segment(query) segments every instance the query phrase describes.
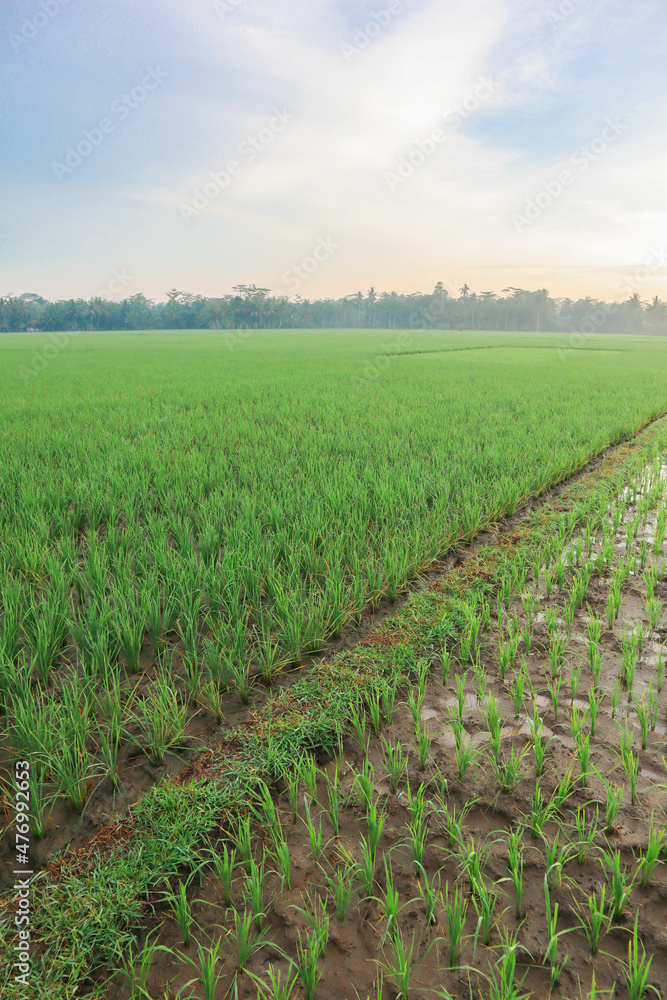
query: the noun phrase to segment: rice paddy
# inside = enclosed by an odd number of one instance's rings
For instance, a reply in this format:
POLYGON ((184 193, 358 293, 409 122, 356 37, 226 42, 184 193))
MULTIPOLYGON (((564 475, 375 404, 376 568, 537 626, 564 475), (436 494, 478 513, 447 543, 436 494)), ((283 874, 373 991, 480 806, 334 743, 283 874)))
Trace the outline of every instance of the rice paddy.
POLYGON ((565 351, 557 337, 408 332, 404 344, 385 332, 261 332, 230 345, 221 334, 80 335, 27 382, 20 377, 38 338, 8 336, 0 341, 0 719, 9 799, 13 761, 30 760, 32 855, 42 867, 68 844, 82 845, 150 787, 230 739, 231 728, 263 740, 268 712, 295 710, 321 692, 322 714, 306 746, 275 744, 263 781, 256 772, 239 810, 206 850, 202 835, 146 883, 153 932, 138 942, 135 927, 149 912, 130 899, 121 955, 91 945, 86 954, 106 956, 92 979, 77 980, 74 958, 49 984, 93 996, 111 974, 110 996, 300 997, 363 996, 480 995, 502 999, 575 988, 574 967, 586 996, 617 984, 639 998, 657 978, 648 937, 663 890, 665 775, 660 752, 664 725, 665 476, 653 459, 614 495, 598 497, 577 520, 563 519, 535 553, 522 552, 498 579, 488 576, 434 625, 416 654, 394 640, 381 669, 327 696, 326 665, 369 630, 372 612, 385 612, 435 564, 667 410, 667 346, 645 338, 595 338, 588 350, 565 351), (581 976, 589 944, 598 984, 581 976), (340 964, 350 963, 341 993, 340 964))

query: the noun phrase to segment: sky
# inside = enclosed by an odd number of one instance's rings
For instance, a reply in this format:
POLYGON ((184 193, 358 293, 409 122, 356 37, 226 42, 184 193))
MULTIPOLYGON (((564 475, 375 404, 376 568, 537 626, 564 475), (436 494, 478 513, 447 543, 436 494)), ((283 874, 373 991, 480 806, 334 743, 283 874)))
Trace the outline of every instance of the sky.
POLYGON ((279 294, 315 298, 367 291, 430 292, 439 280, 454 295, 464 283, 476 292, 546 288, 556 296, 622 299, 637 290, 643 299, 667 295, 667 77, 665 0, 197 0, 4 0, 0 13, 0 294, 34 292, 51 299, 100 295, 116 299, 141 292, 158 301, 172 288, 203 295, 225 295, 237 284, 255 283, 279 294))

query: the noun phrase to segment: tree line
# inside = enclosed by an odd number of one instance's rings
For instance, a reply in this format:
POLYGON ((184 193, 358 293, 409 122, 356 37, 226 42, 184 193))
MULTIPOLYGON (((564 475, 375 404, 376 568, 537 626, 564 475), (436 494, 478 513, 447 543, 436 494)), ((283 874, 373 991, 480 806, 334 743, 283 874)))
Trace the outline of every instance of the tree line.
POLYGON ((49 301, 33 293, 0 297, 0 332, 193 329, 336 328, 427 329, 567 332, 589 334, 594 332, 667 335, 667 304, 657 297, 645 302, 637 291, 623 302, 607 303, 588 297, 576 300, 551 297, 546 289, 532 291, 508 287, 501 293, 471 291, 467 283, 453 295, 439 282, 431 294, 385 292, 377 294, 374 288, 339 298, 309 299, 271 294, 271 290, 253 285, 236 285, 232 293, 217 297, 206 297, 171 289, 164 302, 156 302, 139 293, 117 301, 102 297, 49 301))

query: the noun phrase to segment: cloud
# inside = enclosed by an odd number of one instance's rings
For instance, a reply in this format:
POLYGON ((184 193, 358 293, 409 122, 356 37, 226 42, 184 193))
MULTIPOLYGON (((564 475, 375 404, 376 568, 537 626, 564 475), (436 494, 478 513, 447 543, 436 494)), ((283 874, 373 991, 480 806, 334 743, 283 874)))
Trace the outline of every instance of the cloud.
MULTIPOLYGON (((32 44, 6 61, 5 131, 11 153, 0 173, 7 201, 0 205, 0 227, 14 235, 0 245, 5 290, 33 288, 51 296, 92 294, 112 268, 127 266, 146 293, 160 298, 173 284, 207 294, 222 293, 241 280, 280 288, 282 273, 309 253, 318 239, 333 236, 341 247, 307 284, 307 295, 342 294, 371 285, 409 291, 455 277, 479 289, 524 283, 548 287, 557 294, 612 294, 615 275, 642 262, 652 241, 660 238, 666 215, 663 55, 666 31, 658 3, 569 0, 573 13, 554 21, 565 0, 477 0, 453 6, 430 0, 354 4, 331 0, 244 0, 221 12, 206 0, 122 0, 112 8, 95 2, 87 8, 73 1, 32 44), (169 73, 167 82, 60 187, 49 174, 51 159, 101 118, 109 104, 156 61, 169 73), (629 126, 527 227, 518 233, 511 219, 568 165, 574 154, 597 140, 609 117, 622 116, 629 126), (233 162, 240 166, 227 185, 186 223, 181 210, 233 162), (289 126, 261 142, 276 112, 295 116, 289 126), (100 16, 110 49, 100 56, 100 16), (260 143, 253 158, 242 152, 249 140, 260 143), (390 184, 403 162, 404 178, 390 184)), ((6 10, 0 17, 0 33, 14 20, 6 10)))

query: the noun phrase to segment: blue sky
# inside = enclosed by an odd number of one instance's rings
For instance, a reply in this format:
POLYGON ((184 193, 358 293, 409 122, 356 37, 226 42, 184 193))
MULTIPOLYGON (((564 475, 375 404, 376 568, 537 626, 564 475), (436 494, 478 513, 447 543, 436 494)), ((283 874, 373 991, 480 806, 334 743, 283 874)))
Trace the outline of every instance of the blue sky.
POLYGON ((36 291, 50 298, 145 293, 160 300, 171 287, 210 295, 227 293, 236 283, 255 282, 287 294, 294 290, 286 276, 323 240, 332 248, 297 290, 304 296, 340 295, 366 288, 429 291, 439 279, 453 291, 465 281, 476 291, 546 287, 554 294, 618 298, 637 273, 641 297, 667 296, 667 269, 652 266, 648 278, 642 270, 654 247, 667 252, 667 140, 664 135, 667 25, 662 1, 647 0, 373 0, 15 0, 0 8, 0 294, 36 291), (126 275, 120 289, 113 273, 126 275))

